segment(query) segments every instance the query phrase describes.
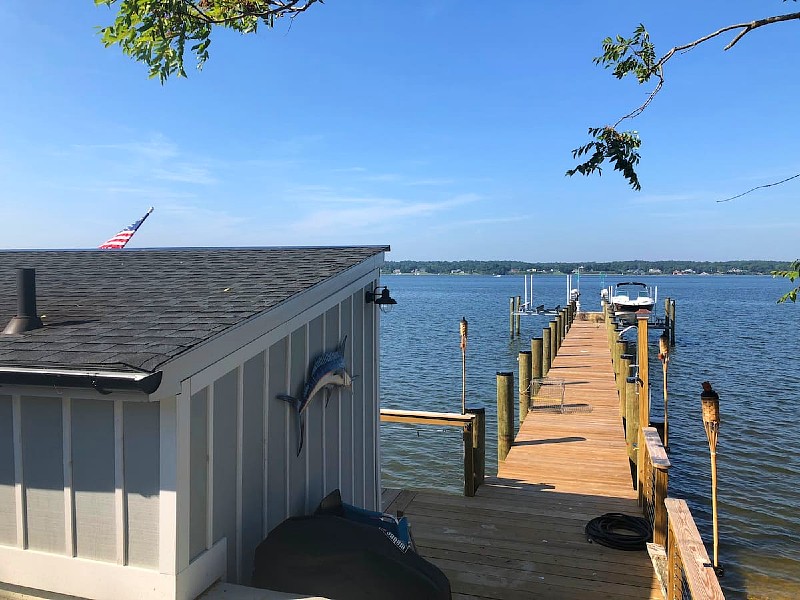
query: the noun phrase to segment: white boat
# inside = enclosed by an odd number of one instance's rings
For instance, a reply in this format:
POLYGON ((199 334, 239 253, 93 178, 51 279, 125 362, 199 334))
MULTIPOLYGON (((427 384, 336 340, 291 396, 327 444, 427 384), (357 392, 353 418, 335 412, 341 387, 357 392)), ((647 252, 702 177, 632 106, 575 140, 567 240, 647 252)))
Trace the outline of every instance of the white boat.
POLYGON ((649 286, 640 282, 623 282, 609 288, 607 297, 615 316, 624 321, 631 323, 635 321, 635 313, 639 310, 645 310, 652 311, 657 299, 657 288, 649 286))

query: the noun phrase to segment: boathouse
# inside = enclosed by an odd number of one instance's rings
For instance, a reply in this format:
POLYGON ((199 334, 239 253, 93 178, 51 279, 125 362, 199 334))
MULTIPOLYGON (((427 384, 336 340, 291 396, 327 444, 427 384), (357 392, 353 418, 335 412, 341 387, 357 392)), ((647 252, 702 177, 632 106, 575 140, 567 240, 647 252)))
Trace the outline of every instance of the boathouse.
POLYGON ((255 546, 286 517, 309 513, 328 492, 339 487, 345 501, 371 509, 380 509, 378 317, 376 304, 366 302, 377 285, 386 247, 264 249, 176 249, 104 251, 0 251, 0 336, 0 591, 47 592, 100 600, 193 599, 217 580, 249 584, 255 546), (336 389, 327 404, 322 393, 305 410, 305 442, 299 455, 294 408, 276 395, 300 395, 315 357, 336 348, 346 335, 345 362, 354 379, 352 390, 336 389))

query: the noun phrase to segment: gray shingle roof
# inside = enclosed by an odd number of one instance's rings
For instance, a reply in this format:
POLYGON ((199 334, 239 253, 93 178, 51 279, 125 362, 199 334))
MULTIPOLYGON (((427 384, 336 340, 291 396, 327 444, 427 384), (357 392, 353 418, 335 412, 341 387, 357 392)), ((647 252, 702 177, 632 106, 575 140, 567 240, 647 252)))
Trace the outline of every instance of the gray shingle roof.
POLYGON ((0 251, 0 332, 17 312, 16 268, 36 268, 37 308, 45 327, 19 335, 0 335, 0 367, 76 368, 100 368, 118 371, 156 370, 159 365, 232 326, 257 315, 385 250, 389 247, 338 247, 332 248, 186 249, 129 249, 118 251, 0 251))

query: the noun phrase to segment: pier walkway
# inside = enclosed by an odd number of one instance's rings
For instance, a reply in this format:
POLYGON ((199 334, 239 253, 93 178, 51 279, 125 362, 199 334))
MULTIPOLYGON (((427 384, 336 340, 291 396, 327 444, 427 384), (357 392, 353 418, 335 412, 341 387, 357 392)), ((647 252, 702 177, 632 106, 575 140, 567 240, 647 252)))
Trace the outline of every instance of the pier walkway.
POLYGON ((590 519, 611 511, 641 516, 631 478, 604 324, 575 320, 550 370, 549 376, 566 380, 565 413, 530 411, 496 477, 486 479, 473 498, 428 491, 384 490, 384 504, 389 512, 403 511, 410 519, 413 535, 421 555, 439 566, 450 579, 454 598, 531 599, 662 599, 659 584, 647 553, 614 550, 587 541, 583 528, 590 519))

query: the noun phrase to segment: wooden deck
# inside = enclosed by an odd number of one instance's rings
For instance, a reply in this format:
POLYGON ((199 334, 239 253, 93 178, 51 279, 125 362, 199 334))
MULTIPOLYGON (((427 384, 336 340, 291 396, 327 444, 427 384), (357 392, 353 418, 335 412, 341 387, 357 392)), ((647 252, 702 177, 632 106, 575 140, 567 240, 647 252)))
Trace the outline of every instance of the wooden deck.
POLYGON ((618 551, 588 542, 583 530, 588 520, 611 511, 641 516, 632 484, 604 324, 575 320, 548 375, 566 380, 565 413, 534 411, 529 414, 496 478, 488 478, 473 498, 427 491, 385 491, 384 504, 390 513, 401 509, 410 519, 413 534, 421 555, 439 566, 450 579, 454 598, 533 599, 659 599, 663 598, 648 553, 618 551))

